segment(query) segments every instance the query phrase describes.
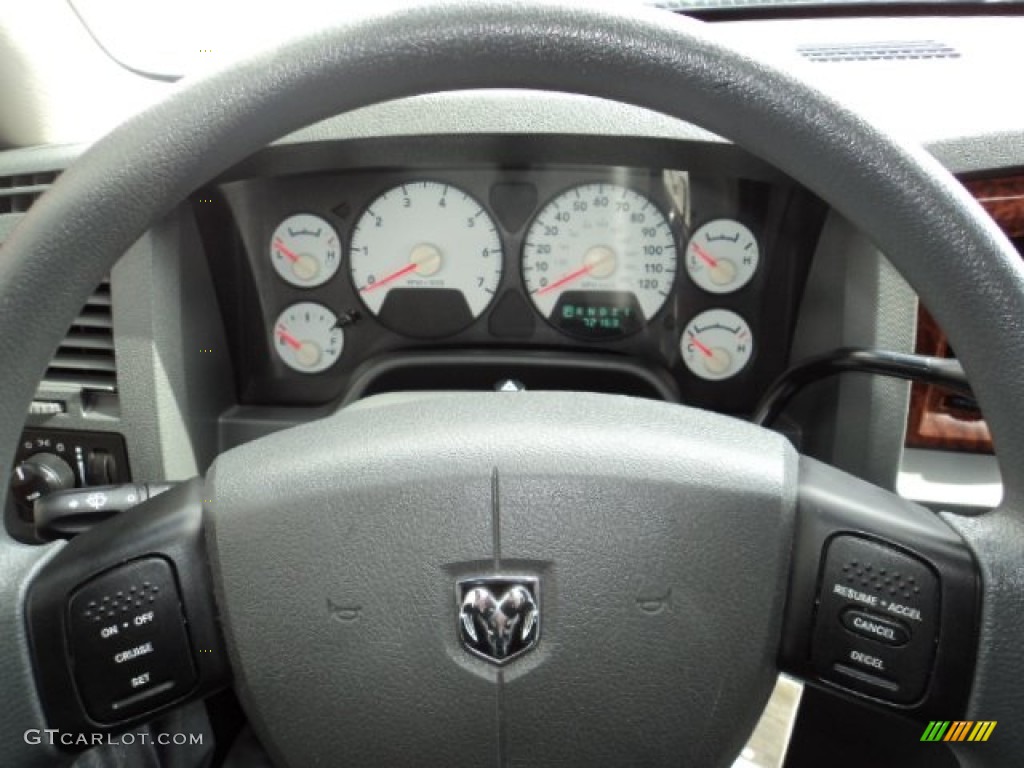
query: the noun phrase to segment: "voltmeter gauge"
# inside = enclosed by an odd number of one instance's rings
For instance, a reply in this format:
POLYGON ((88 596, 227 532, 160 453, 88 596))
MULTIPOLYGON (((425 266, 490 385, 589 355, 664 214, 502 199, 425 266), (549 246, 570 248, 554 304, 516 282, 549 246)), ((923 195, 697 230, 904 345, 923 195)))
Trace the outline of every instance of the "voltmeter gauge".
POLYGON ((338 236, 333 227, 320 217, 310 214, 297 214, 284 219, 273 232, 270 245, 270 259, 277 273, 287 282, 298 287, 310 288, 325 284, 337 271, 340 263, 341 247, 338 236))
POLYGON ((288 307, 278 317, 273 330, 274 348, 283 362, 291 368, 302 373, 312 374, 322 372, 336 363, 344 349, 344 330, 338 326, 338 319, 332 311, 318 303, 302 302, 288 307))
POLYGON ((759 263, 759 249, 757 241, 750 229, 740 222, 730 219, 717 219, 701 225, 693 234, 688 242, 686 250, 686 269, 693 282, 706 291, 717 294, 731 293, 740 289, 752 279, 759 263))
POLYGON ((684 329, 680 342, 682 357, 687 368, 698 377, 711 381, 724 380, 736 375, 744 369, 752 357, 754 341, 748 324, 737 313, 724 309, 712 309, 701 313, 692 319, 684 329))

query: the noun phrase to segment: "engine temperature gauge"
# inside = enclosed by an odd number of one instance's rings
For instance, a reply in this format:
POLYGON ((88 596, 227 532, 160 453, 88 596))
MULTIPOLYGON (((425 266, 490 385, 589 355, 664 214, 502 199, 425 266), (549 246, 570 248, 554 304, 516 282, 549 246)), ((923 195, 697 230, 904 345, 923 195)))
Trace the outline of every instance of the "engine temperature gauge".
POLYGON ((326 370, 338 361, 344 346, 344 331, 339 327, 336 315, 324 306, 310 302, 301 302, 288 307, 278 318, 273 329, 275 350, 284 363, 296 371, 312 374, 326 370))
POLYGON ((330 224, 319 217, 311 214, 297 214, 288 217, 279 224, 272 236, 270 246, 270 259, 277 273, 287 282, 298 287, 309 288, 324 284, 337 272, 340 261, 340 245, 337 233, 330 224))
POLYGON ((711 309, 699 314, 688 323, 681 338, 680 347, 684 363, 691 372, 702 379, 715 381, 729 378, 739 373, 748 364, 753 352, 753 338, 748 324, 736 313, 723 309, 711 309))

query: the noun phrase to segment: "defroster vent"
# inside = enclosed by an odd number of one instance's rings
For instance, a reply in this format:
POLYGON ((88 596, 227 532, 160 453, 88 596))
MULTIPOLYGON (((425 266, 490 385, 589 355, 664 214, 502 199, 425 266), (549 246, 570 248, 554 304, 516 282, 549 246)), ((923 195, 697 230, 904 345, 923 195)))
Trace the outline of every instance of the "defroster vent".
POLYGON ((833 63, 863 61, 950 59, 960 58, 961 54, 957 49, 947 44, 931 40, 910 40, 806 45, 798 46, 797 51, 805 58, 816 63, 833 63))

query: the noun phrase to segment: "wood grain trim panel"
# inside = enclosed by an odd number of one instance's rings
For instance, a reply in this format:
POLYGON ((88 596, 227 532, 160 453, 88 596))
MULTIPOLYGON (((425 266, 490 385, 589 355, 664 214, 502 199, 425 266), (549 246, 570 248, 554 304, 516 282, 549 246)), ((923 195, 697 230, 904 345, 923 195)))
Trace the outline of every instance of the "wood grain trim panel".
MULTIPOLYGON (((975 453, 992 453, 993 449, 990 432, 979 411, 964 407, 963 401, 936 387, 915 383, 912 388, 906 442, 907 446, 975 453)), ((1024 174, 998 178, 966 180, 963 184, 1010 238, 1024 238, 1024 174)), ((947 338, 925 307, 919 308, 916 350, 921 354, 944 357, 951 354, 947 338)))
MULTIPOLYGON (((993 453, 991 436, 986 424, 978 411, 964 407, 961 399, 938 387, 915 382, 911 390, 906 443, 908 447, 925 448, 973 453, 993 453)), ((945 335, 925 308, 920 306, 918 314, 917 353, 940 357, 950 356, 949 345, 945 335)))
POLYGON ((1024 237, 1024 174, 1014 176, 991 179, 980 179, 964 181, 964 185, 1009 237, 1014 238, 1024 237))

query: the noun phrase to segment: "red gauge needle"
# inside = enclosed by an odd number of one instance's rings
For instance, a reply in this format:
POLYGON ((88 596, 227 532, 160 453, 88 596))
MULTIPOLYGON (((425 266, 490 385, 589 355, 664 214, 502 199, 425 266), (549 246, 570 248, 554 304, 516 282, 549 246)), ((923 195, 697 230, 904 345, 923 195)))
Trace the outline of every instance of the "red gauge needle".
POLYGON ((414 262, 392 273, 381 279, 366 285, 360 289, 360 292, 368 292, 387 284, 417 269, 422 264, 414 262))
POLYGON ((699 341, 695 336, 691 334, 691 341, 696 348, 705 356, 710 358, 714 355, 713 351, 708 347, 699 341))
POLYGON ((279 337, 295 350, 298 350, 302 348, 302 343, 288 332, 283 326, 278 326, 277 331, 279 337))
POLYGON ((300 257, 295 253, 286 247, 280 239, 280 238, 274 240, 274 247, 292 262, 297 262, 300 257))
POLYGON ((587 274, 593 269, 594 265, 590 264, 576 270, 566 275, 554 282, 536 291, 536 295, 542 295, 558 288, 587 274))
POLYGON ((596 252, 598 256, 594 260, 580 268, 565 275, 554 282, 536 291, 534 295, 542 295, 554 290, 566 284, 576 280, 590 273, 598 267, 602 266, 614 258, 614 254, 607 249, 595 249, 587 253, 588 258, 596 252))
POLYGON ((718 261, 698 244, 695 242, 691 244, 691 246, 698 257, 710 267, 715 269, 718 265, 718 261))

